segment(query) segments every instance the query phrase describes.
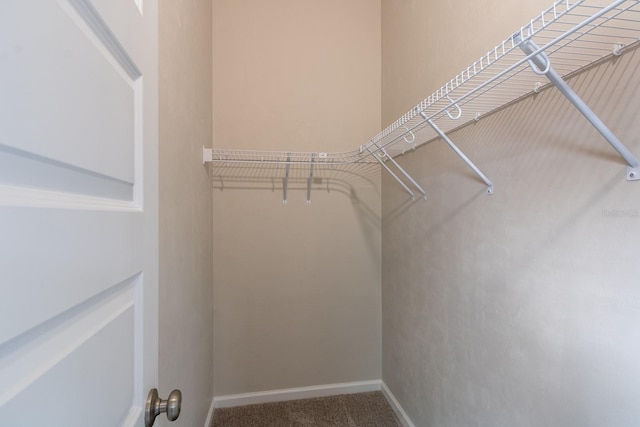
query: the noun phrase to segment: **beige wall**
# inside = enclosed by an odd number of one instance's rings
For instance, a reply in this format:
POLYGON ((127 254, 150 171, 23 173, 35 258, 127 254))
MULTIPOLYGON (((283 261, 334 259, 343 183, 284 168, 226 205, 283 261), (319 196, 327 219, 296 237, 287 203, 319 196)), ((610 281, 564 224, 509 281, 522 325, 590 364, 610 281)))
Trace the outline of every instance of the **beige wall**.
POLYGON ((402 1, 384 0, 382 4, 382 50, 383 54, 382 77, 382 105, 383 127, 391 123, 496 46, 551 4, 551 0, 511 1, 483 0, 449 1, 407 0, 402 1))
MULTIPOLYGON (((380 205, 379 174, 359 172, 335 174, 314 185, 311 206, 306 206, 304 171, 291 183, 288 206, 282 206, 282 179, 285 171, 253 168, 224 177, 224 171, 214 170, 214 199, 215 395, 221 395, 380 378, 380 232, 380 205)), ((350 151, 380 130, 380 1, 214 0, 214 147, 298 151, 350 151)))
POLYGON ((212 6, 209 0, 185 1, 160 1, 159 56, 160 188, 160 317, 159 388, 161 397, 166 398, 171 389, 180 388, 183 393, 182 413, 176 422, 169 424, 163 415, 158 419, 161 425, 182 426, 203 426, 213 395, 213 343, 212 326, 213 312, 212 289, 212 199, 211 184, 206 171, 201 165, 202 145, 210 145, 212 128, 211 70, 212 34, 212 6))
MULTIPOLYGON (((640 184, 625 181, 625 165, 607 143, 555 90, 548 90, 450 135, 495 184, 495 194, 487 197, 484 186, 442 141, 431 142, 400 161, 429 191, 429 202, 405 206, 406 196, 389 177, 383 176, 383 378, 417 426, 628 426, 637 424, 640 374, 637 356, 640 352, 640 294, 637 243, 640 232, 640 184)), ((447 50, 471 62, 519 26, 519 20, 509 18, 525 8, 543 10, 547 2, 466 2, 461 14, 442 14, 441 8, 461 6, 430 2, 383 0, 383 89, 384 123, 405 111, 467 64, 429 61, 433 56, 409 54, 404 47, 418 39, 435 41, 447 35, 447 50), (434 25, 415 25, 416 15, 428 17, 434 25), (475 22, 493 16, 479 31, 475 22), (415 70, 430 70, 422 82, 415 70), (468 52, 469 43, 478 44, 478 51, 468 52), (438 83, 427 76, 438 76, 438 83)), ((570 80, 573 86, 637 156, 640 152, 639 132, 640 90, 636 71, 640 63, 640 51, 634 51, 613 62, 608 62, 570 80)))

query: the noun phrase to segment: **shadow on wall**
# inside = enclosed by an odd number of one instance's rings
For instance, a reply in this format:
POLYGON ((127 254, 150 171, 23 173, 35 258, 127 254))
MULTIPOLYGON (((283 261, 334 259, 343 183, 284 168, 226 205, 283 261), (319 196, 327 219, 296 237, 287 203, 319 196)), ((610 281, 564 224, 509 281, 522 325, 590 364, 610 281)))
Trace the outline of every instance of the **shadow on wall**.
MULTIPOLYGON (((563 174, 589 175, 591 169, 582 167, 580 158, 585 156, 605 162, 626 166, 626 162, 573 106, 549 82, 537 93, 533 92, 521 99, 483 116, 482 121, 466 123, 448 134, 451 138, 490 179, 501 172, 491 174, 493 169, 513 168, 508 180, 493 180, 498 192, 503 191, 512 179, 520 181, 532 171, 541 175, 557 174, 559 183, 563 181, 563 174), (567 167, 560 171, 552 166, 558 162, 542 161, 535 163, 541 157, 530 155, 546 149, 551 150, 554 158, 562 158, 567 167), (594 138, 600 138, 601 144, 589 144, 594 138), (537 146, 524 146, 525 141, 537 146)), ((637 106, 632 96, 621 96, 621 93, 639 93, 640 81, 636 78, 640 64, 640 43, 627 48, 623 57, 611 56, 565 78, 573 88, 636 156, 640 159, 640 152, 632 146, 636 139, 632 133, 621 135, 621 130, 630 129, 637 116, 637 106)), ((484 183, 445 144, 440 138, 435 138, 418 145, 416 154, 408 153, 397 156, 396 160, 423 184, 428 193, 444 191, 463 178, 470 187, 465 193, 468 199, 458 201, 458 207, 452 210, 453 215, 487 195, 484 183), (414 159, 424 156, 436 156, 442 168, 434 170, 423 163, 417 165, 414 159)), ((392 204, 385 203, 383 222, 390 225, 415 205, 396 193, 392 204)), ((624 168, 620 168, 621 180, 625 179, 624 168)), ((536 190, 547 191, 543 187, 536 190)))
MULTIPOLYGON (((634 425, 638 418, 636 385, 640 379, 637 361, 639 308, 637 237, 640 230, 640 182, 626 182, 626 163, 578 111, 554 87, 546 87, 541 93, 527 97, 477 122, 450 133, 450 137, 495 184, 495 194, 485 197, 483 184, 441 140, 435 140, 398 160, 429 192, 429 202, 408 208, 401 194, 387 178, 383 178, 383 259, 384 375, 385 382, 396 388, 406 410, 419 425, 634 425)), ((640 79, 640 51, 636 49, 571 76, 568 82, 636 157, 640 157, 640 79)))
POLYGON ((214 165, 208 164, 207 169, 214 190, 222 191, 231 190, 269 191, 285 205, 292 203, 313 204, 314 194, 320 192, 345 196, 349 199, 356 210, 369 226, 380 227, 381 221, 379 210, 374 204, 371 197, 361 197, 361 192, 373 193, 378 201, 381 197, 379 183, 380 168, 377 164, 351 165, 335 168, 315 168, 312 175, 310 189, 308 185, 310 174, 309 167, 297 165, 290 168, 289 175, 285 185, 286 170, 284 165, 256 165, 242 166, 214 165), (312 203, 306 203, 309 195, 312 203), (285 186, 286 188, 286 204, 285 201, 285 186))

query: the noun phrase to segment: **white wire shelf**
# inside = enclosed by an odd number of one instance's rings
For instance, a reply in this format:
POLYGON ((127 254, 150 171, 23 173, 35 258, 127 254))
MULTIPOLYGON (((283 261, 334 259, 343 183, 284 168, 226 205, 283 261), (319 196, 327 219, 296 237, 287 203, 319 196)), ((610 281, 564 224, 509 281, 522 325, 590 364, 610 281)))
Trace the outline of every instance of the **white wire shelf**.
MULTIPOLYGON (((217 149, 205 149, 203 161, 212 163, 213 168, 254 165, 288 165, 310 169, 329 168, 350 168, 356 165, 388 164, 393 158, 439 136, 443 138, 487 184, 491 194, 492 184, 453 144, 446 136, 448 132, 477 120, 551 84, 550 70, 565 78, 612 55, 619 55, 638 44, 640 39, 640 0, 559 0, 440 88, 364 144, 349 152, 333 153, 290 152, 217 149)), ((640 179, 637 161, 633 155, 621 153, 629 164, 628 180, 640 179)), ((619 141, 611 141, 604 131, 598 129, 619 152, 626 150, 619 141)), ((597 127, 589 114, 596 116, 590 111, 580 111, 597 127)), ((404 172, 400 170, 424 195, 423 190, 404 172)), ((414 195, 400 179, 393 175, 409 192, 414 195)))
POLYGON ((378 164, 379 163, 368 154, 364 155, 360 153, 359 149, 349 152, 298 152, 276 151, 265 151, 222 149, 209 149, 205 148, 203 154, 204 158, 204 162, 210 162, 214 164, 230 167, 234 165, 246 165, 251 164, 256 165, 260 164, 265 165, 279 165, 288 164, 301 166, 302 165, 309 166, 312 162, 319 166, 333 168, 354 165, 378 164))
POLYGON ((413 131, 416 141, 425 142, 438 136, 420 115, 421 110, 440 127, 445 133, 476 120, 527 95, 540 90, 549 83, 531 69, 527 61, 536 55, 525 55, 519 46, 523 41, 534 40, 540 47, 536 54, 544 52, 557 72, 562 76, 566 77, 611 55, 620 54, 640 40, 640 2, 636 0, 606 2, 595 0, 558 1, 508 38, 382 131, 365 145, 371 147, 382 146, 392 155, 405 151, 408 145, 404 139, 411 140, 413 131), (455 120, 448 117, 447 112, 454 116, 461 115, 455 120))

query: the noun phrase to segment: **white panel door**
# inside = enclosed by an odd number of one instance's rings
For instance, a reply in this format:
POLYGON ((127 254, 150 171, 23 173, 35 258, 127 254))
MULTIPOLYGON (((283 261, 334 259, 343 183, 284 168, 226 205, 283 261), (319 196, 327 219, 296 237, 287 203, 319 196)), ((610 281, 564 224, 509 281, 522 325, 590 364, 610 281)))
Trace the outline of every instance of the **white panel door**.
POLYGON ((157 2, 138 0, 0 0, 0 426, 35 426, 143 426, 144 399, 157 380, 157 2))

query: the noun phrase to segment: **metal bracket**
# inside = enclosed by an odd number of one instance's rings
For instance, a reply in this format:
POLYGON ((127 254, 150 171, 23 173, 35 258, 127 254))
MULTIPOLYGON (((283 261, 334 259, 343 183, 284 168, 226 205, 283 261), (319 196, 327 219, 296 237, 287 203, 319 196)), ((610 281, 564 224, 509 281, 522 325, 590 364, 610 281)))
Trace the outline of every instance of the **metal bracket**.
POLYGON ((312 154, 311 159, 309 177, 307 183, 307 199, 306 203, 307 205, 311 205, 311 188, 313 179, 313 175, 315 162, 315 154, 312 154))
POLYGON ((287 196, 290 167, 290 155, 288 155, 287 158, 285 177, 283 179, 283 200, 282 204, 287 206, 288 201, 287 196))
MULTIPOLYGON (((427 193, 393 158, 393 157, 388 155, 388 154, 384 148, 380 147, 377 142, 376 145, 388 160, 416 187, 423 195, 425 202, 427 199, 427 193)), ((415 196, 411 193, 413 198, 415 199, 415 196)), ((415 135, 414 138, 415 140, 415 135)))
POLYGON ((553 68, 549 59, 535 43, 532 39, 520 41, 519 48, 528 56, 530 56, 529 62, 534 72, 542 68, 544 69, 544 74, 551 82, 584 116, 600 133, 609 143, 624 159, 628 163, 627 172, 627 180, 630 181, 640 180, 640 162, 613 133, 604 123, 589 107, 571 88, 553 68))
POLYGON ((212 162, 213 160, 213 150, 209 148, 205 148, 203 145, 203 159, 202 161, 203 165, 207 163, 208 162, 212 162))
POLYGON ((613 47, 612 52, 614 56, 621 56, 623 52, 624 46, 624 44, 619 43, 615 43, 613 47))
POLYGON ((390 168, 389 168, 381 158, 377 155, 367 146, 366 148, 371 154, 392 177, 410 194, 413 201, 417 200, 415 194, 390 168))
POLYGON ((487 186, 487 194, 493 194, 493 184, 467 156, 461 151, 441 129, 421 110, 417 111, 423 119, 427 121, 427 122, 432 128, 454 151, 483 181, 487 186))

